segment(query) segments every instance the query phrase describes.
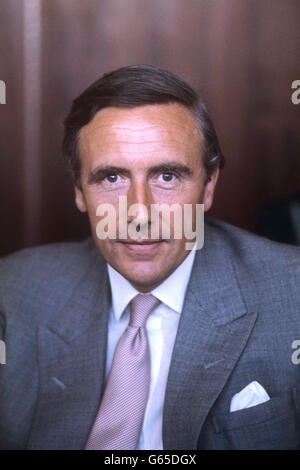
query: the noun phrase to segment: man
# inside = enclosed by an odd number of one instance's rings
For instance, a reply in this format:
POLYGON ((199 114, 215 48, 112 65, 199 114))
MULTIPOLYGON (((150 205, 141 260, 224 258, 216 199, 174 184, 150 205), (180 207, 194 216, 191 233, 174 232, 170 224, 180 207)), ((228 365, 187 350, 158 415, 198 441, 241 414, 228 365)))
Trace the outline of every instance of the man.
POLYGON ((198 205, 206 211, 211 207, 216 184, 224 160, 213 125, 205 108, 189 85, 173 74, 152 66, 129 66, 103 76, 76 99, 65 123, 64 154, 72 173, 77 207, 88 214, 93 238, 80 243, 56 244, 22 251, 3 259, 1 265, 1 315, 2 337, 6 346, 6 365, 1 365, 0 436, 1 449, 293 449, 300 448, 300 369, 295 362, 295 340, 300 339, 299 250, 260 238, 224 223, 206 218, 203 249, 187 249, 188 236, 175 237, 176 222, 174 214, 169 217, 170 238, 162 236, 163 215, 158 217, 159 235, 151 236, 154 217, 151 208, 157 204, 177 205, 185 215, 185 206, 190 204, 193 229, 198 205), (115 210, 116 236, 105 236, 98 225, 111 207, 115 210), (127 206, 125 218, 119 202, 125 198, 127 206), (124 226, 129 231, 123 236, 124 226))

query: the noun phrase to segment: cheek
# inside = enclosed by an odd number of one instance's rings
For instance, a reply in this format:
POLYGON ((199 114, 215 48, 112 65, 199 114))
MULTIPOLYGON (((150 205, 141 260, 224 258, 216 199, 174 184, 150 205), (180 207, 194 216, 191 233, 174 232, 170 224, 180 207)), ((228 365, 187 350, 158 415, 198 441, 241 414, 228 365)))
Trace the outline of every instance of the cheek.
POLYGON ((173 190, 164 190, 160 189, 152 188, 152 195, 155 203, 165 203, 170 205, 174 203, 182 204, 194 204, 203 202, 204 192, 204 188, 202 184, 193 182, 189 184, 188 183, 180 185, 179 187, 173 190))
POLYGON ((97 210, 98 204, 93 202, 87 202, 87 210, 89 218, 91 222, 96 223, 98 218, 96 214, 97 212, 97 210))
POLYGON ((85 194, 85 201, 88 213, 90 218, 94 218, 96 215, 96 211, 98 206, 103 202, 101 198, 97 192, 95 191, 86 191, 85 194))
POLYGON ((178 196, 174 202, 177 202, 184 206, 184 204, 191 204, 194 206, 197 204, 203 203, 204 197, 204 189, 198 186, 196 186, 192 188, 185 188, 178 196))

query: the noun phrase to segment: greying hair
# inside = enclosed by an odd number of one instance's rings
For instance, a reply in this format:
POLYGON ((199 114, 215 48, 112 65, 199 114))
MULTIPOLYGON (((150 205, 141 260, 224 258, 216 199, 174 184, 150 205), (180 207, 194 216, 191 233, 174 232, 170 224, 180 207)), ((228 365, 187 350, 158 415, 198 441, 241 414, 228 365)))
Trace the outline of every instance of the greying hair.
POLYGON ((203 163, 206 173, 206 181, 209 181, 211 175, 216 169, 224 166, 225 161, 212 120, 204 104, 187 82, 171 72, 149 65, 133 65, 120 68, 104 75, 92 84, 73 101, 71 109, 64 122, 63 156, 71 172, 74 184, 80 188, 81 165, 78 144, 79 130, 92 120, 96 113, 105 108, 110 107, 132 108, 145 105, 165 104, 176 103, 181 104, 193 114, 204 138, 203 163))

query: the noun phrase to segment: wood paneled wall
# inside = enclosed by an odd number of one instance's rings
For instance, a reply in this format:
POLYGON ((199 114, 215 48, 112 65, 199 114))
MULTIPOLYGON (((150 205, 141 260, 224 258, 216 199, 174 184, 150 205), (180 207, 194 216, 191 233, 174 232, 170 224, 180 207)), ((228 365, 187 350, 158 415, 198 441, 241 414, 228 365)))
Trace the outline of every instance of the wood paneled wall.
POLYGON ((0 0, 0 79, 5 80, 7 89, 7 103, 0 106, 0 180, 1 254, 37 244, 83 237, 89 233, 87 219, 75 209, 71 181, 61 161, 62 122, 74 97, 103 73, 127 64, 148 63, 164 67, 183 76, 201 93, 213 116, 227 162, 219 183, 212 215, 250 230, 256 231, 257 211, 262 204, 273 199, 284 198, 300 192, 300 107, 291 103, 291 82, 300 78, 300 35, 299 30, 300 0, 45 0, 0 0))

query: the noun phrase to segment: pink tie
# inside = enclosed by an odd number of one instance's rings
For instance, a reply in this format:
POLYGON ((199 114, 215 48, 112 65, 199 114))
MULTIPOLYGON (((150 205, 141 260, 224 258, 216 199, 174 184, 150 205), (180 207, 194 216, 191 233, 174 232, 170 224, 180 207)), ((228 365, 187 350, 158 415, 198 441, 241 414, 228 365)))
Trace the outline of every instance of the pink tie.
POLYGON ((149 315, 160 302, 151 294, 138 294, 131 302, 130 324, 120 338, 116 347, 107 383, 97 415, 85 447, 86 450, 132 450, 136 449, 141 430, 148 397, 150 380, 150 359, 149 348, 145 326, 146 321, 149 315))

